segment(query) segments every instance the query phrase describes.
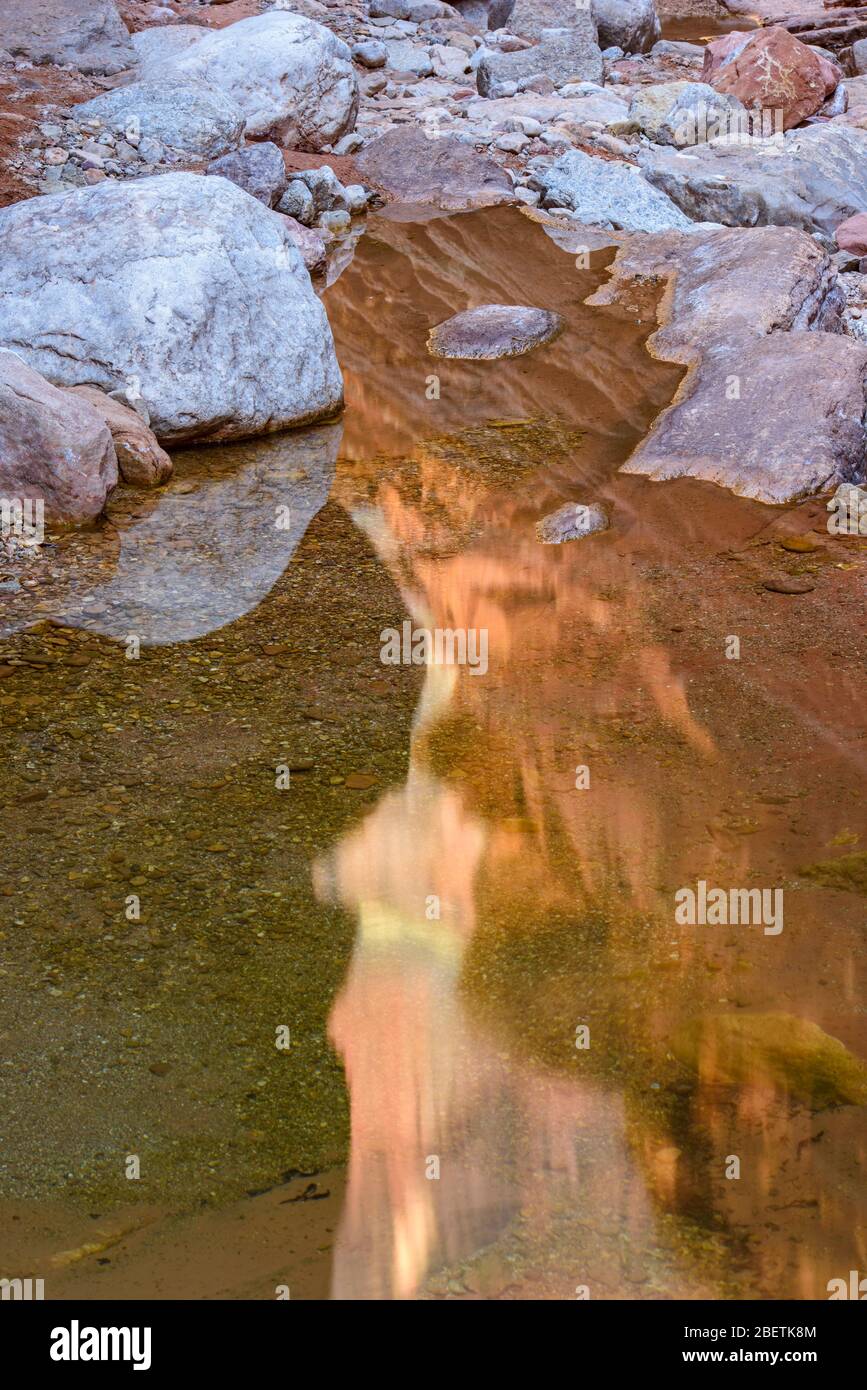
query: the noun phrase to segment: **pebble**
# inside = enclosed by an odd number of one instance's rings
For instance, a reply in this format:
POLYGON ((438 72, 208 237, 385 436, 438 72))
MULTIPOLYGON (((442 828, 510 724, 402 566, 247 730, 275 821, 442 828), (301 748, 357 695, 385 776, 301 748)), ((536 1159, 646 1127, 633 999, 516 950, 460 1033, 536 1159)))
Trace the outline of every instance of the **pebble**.
POLYGON ((807 580, 790 577, 780 577, 765 580, 763 586, 766 590, 777 593, 789 595, 803 594, 811 591, 816 587, 813 583, 807 580))

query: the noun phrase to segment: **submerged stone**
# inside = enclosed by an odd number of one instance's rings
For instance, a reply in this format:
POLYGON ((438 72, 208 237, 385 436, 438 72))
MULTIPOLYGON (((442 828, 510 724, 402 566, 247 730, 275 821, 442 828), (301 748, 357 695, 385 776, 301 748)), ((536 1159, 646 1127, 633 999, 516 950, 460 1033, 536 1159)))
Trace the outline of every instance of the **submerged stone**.
POLYGON ((536 525, 536 533, 539 540, 546 544, 558 544, 608 529, 609 519, 603 507, 596 503, 584 504, 569 502, 544 518, 536 525))
POLYGON ((564 326, 563 318, 555 312, 531 307, 502 305, 485 305, 460 313, 431 329, 428 338, 428 349, 432 356, 445 358, 490 360, 520 356, 558 337, 564 326))

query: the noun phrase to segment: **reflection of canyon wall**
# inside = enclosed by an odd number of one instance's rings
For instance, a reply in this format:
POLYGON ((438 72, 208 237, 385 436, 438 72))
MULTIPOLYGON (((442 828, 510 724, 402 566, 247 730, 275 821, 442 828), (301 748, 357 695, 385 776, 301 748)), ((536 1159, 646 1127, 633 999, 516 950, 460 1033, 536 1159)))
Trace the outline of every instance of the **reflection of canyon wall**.
POLYGON ((356 910, 361 925, 353 963, 330 1022, 350 1080, 353 1134, 349 1197, 334 1264, 338 1296, 411 1296, 442 1265, 456 1267, 490 1242, 507 1262, 490 1292, 516 1285, 520 1296, 569 1296, 584 1282, 595 1297, 824 1296, 825 1282, 867 1257, 856 1225, 858 1168, 867 1157, 861 1111, 850 1105, 817 1114, 799 1093, 781 1091, 769 1059, 756 1052, 744 1084, 719 1086, 712 1047, 703 1051, 698 1075, 672 1052, 680 1026, 695 1017, 777 1012, 812 1020, 866 1056, 858 897, 793 883, 801 865, 848 841, 860 770, 848 729, 858 711, 858 687, 833 660, 833 641, 811 649, 787 611, 762 606, 760 568, 785 517, 704 484, 657 486, 615 472, 678 381, 644 352, 651 328, 583 305, 596 279, 513 208, 411 226, 381 222, 327 298, 351 407, 335 495, 375 545, 418 625, 488 631, 488 675, 430 669, 415 724, 410 775, 318 869, 319 890, 356 910), (563 313, 568 331, 550 347, 509 363, 435 363, 424 351, 429 326, 476 303, 526 303, 563 313), (700 878, 730 887, 788 885, 785 933, 769 939, 757 927, 686 929, 674 925, 673 893, 700 878), (614 517, 611 531, 567 546, 541 546, 533 524, 565 499, 606 502, 614 517), (742 663, 724 659, 727 634, 742 634, 742 663), (424 380, 442 371, 440 400, 426 401, 424 380), (725 1157, 740 1155, 743 1179, 725 1180, 725 1157), (590 1027, 590 1050, 575 1049, 578 1025, 590 1027), (576 767, 590 768, 590 788, 576 789, 576 767), (429 1158, 440 1158, 440 1178, 425 1175, 429 1158))
MULTIPOLYGON (((331 1033, 346 1062, 352 1098, 353 1146, 349 1202, 335 1266, 338 1295, 410 1295, 434 1269, 516 1229, 544 1291, 553 1267, 562 1293, 583 1270, 595 1296, 693 1296, 708 1285, 698 1257, 655 1223, 646 1193, 706 1234, 729 1222, 753 1241, 720 1274, 722 1289, 773 1296, 823 1297, 825 1282, 860 1254, 852 1234, 859 1163, 866 1155, 861 1114, 848 1108, 821 1115, 780 1095, 758 1055, 750 1084, 733 1093, 716 1087, 706 1058, 701 1083, 686 1075, 668 1049, 679 1024, 701 1013, 778 1010, 812 1019, 865 1054, 867 1041, 857 1030, 858 899, 836 895, 833 937, 828 934, 826 897, 808 889, 791 898, 785 933, 778 941, 747 927, 703 933, 673 926, 672 892, 700 877, 727 885, 784 883, 840 823, 839 794, 858 777, 844 756, 833 712, 783 689, 775 663, 755 664, 747 678, 697 645, 686 661, 673 653, 667 609, 646 577, 659 562, 704 544, 730 516, 733 531, 761 524, 762 510, 724 497, 707 513, 704 490, 676 535, 660 504, 648 515, 631 479, 615 486, 619 532, 561 548, 539 546, 531 523, 545 489, 526 467, 542 436, 532 427, 499 435, 483 430, 417 447, 413 459, 388 474, 348 464, 338 475, 337 495, 377 544, 417 622, 445 628, 488 628, 491 667, 486 678, 431 670, 416 726, 410 782, 381 805, 320 871, 322 887, 359 912, 361 927, 353 968, 334 1010, 331 1033), (791 735, 758 717, 763 707, 783 712, 813 739, 824 793, 791 799, 803 769, 786 767, 791 735), (746 1177, 739 1183, 724 1180, 724 1157, 739 1153, 746 1177), (581 1055, 574 1048, 575 1026, 587 1021, 596 1047, 581 1055), (575 1164, 575 1139, 593 1116, 585 1163, 575 1164), (498 487, 479 461, 488 450, 499 456, 498 487), (826 987, 842 955, 843 999, 826 987), (578 764, 591 768, 591 789, 574 788, 578 764), (620 1230, 632 1251, 626 1264, 613 1256, 620 1230), (425 919, 430 894, 442 899, 441 920, 425 919), (430 1155, 441 1157, 442 1178, 424 1176, 430 1155), (556 1245, 556 1230, 572 1232, 568 1249, 556 1245), (636 1263, 650 1282, 631 1286, 636 1263)), ((727 631, 726 593, 689 594, 703 619, 727 631)))

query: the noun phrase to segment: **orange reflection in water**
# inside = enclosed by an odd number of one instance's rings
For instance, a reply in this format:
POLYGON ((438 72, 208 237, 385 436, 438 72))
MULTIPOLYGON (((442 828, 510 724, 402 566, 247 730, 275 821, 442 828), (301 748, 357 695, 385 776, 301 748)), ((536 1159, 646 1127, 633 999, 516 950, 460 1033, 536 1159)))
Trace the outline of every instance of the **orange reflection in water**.
MULTIPOLYGON (((510 414, 516 364, 487 364, 483 406, 477 397, 478 363, 455 375, 444 434, 420 429, 407 364, 423 374, 424 317, 413 296, 392 295, 383 311, 384 363, 349 318, 354 276, 410 286, 417 271, 412 235, 403 229, 361 251, 332 313, 347 380, 359 379, 336 496, 373 541, 418 626, 488 629, 489 672, 429 666, 415 724, 407 785, 389 792, 316 870, 318 890, 358 915, 354 962, 332 1011, 331 1036, 345 1063, 353 1119, 348 1198, 335 1255, 335 1297, 404 1298, 448 1291, 483 1297, 640 1297, 824 1297, 826 1281, 867 1260, 861 1191, 865 1148, 863 1105, 818 1103, 810 1091, 823 1058, 796 1059, 799 1020, 808 1020, 867 1057, 858 895, 799 876, 799 868, 859 841, 857 789, 864 768, 816 686, 836 686, 848 718, 860 718, 849 671, 838 659, 847 616, 830 602, 809 653, 810 683, 801 658, 811 623, 748 580, 781 526, 812 527, 819 511, 807 507, 794 519, 701 484, 654 485, 615 474, 614 465, 652 416, 661 387, 651 363, 618 412, 616 394, 552 399, 558 343, 523 361, 523 392, 546 406, 546 421, 509 430, 484 424, 485 413, 510 414), (786 885, 786 930, 771 938, 759 926, 677 927, 674 891, 702 879, 727 886, 786 885), (608 502, 615 519, 610 532, 558 548, 539 545, 532 523, 567 497, 608 502), (712 1065, 714 1020, 783 1014, 772 1049, 751 1037, 744 1072, 732 1080, 712 1065), (726 662, 723 642, 731 631, 744 636, 742 663, 726 662), (692 1058, 685 1039, 694 1020, 710 1021, 692 1058), (576 789, 576 766, 590 767, 590 788, 576 789), (576 1028, 588 1025, 590 1049, 576 1048, 576 1028), (389 398, 392 358, 404 367, 389 398), (725 1176, 734 1155, 741 1177, 725 1176)), ((428 320, 487 298, 507 302, 514 262, 502 269, 501 213, 488 239, 480 218, 444 219, 435 231, 440 248, 473 246, 472 258, 440 263, 428 320)), ((520 225, 551 306, 568 313, 572 286, 555 293, 559 252, 535 226, 520 225)), ((635 364, 640 340, 620 339, 625 361, 635 364)), ((601 379, 589 359, 581 358, 582 381, 601 379)), ((433 232, 418 233, 427 265, 433 232)))

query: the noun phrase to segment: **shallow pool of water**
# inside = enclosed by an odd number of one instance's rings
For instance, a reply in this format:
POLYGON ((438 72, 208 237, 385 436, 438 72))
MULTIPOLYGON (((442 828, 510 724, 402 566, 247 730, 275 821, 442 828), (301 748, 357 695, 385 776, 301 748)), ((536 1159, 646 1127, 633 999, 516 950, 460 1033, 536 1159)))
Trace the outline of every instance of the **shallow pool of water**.
POLYGON ((178 453, 174 483, 158 494, 116 494, 103 530, 61 540, 44 579, 5 600, 0 705, 6 755, 2 959, 4 994, 0 1192, 8 1261, 47 1276, 47 1296, 242 1297, 411 1297, 824 1297, 827 1280, 863 1263, 864 1098, 863 749, 855 595, 817 503, 781 513, 700 483, 652 484, 616 471, 677 387, 681 371, 649 358, 643 343, 656 322, 585 306, 614 251, 593 252, 588 266, 514 208, 418 222, 378 218, 326 298, 347 390, 341 423, 253 445, 178 453), (486 302, 539 304, 565 316, 563 336, 524 359, 469 363, 435 361, 426 352, 427 329, 456 311, 486 302), (679 924, 674 895, 697 883, 784 891, 784 926, 679 924), (486 633, 483 666, 383 662, 384 630, 486 633), (563 501, 601 501, 612 514, 609 531, 562 547, 541 545, 534 524, 563 501), (811 594, 785 597, 762 587, 768 573, 810 574, 811 594))

